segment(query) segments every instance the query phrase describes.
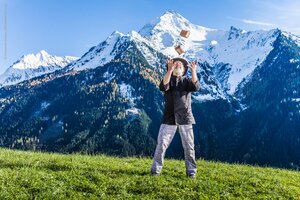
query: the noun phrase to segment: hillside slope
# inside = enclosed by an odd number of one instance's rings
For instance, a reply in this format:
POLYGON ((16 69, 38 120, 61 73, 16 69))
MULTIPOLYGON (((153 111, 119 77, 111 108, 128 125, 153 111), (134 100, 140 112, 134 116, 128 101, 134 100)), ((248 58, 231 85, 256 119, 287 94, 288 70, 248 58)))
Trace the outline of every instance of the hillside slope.
POLYGON ((61 154, 39 153, 35 152, 0 149, 0 199, 104 199, 222 199, 300 199, 300 173, 296 171, 292 171, 280 169, 256 167, 244 165, 238 165, 203 161, 205 160, 198 160, 198 175, 195 180, 187 178, 184 174, 184 161, 166 159, 164 168, 161 176, 157 177, 152 177, 149 170, 152 163, 152 159, 148 157, 124 157, 124 158, 101 155, 92 156, 88 155, 72 154, 67 155, 61 154))

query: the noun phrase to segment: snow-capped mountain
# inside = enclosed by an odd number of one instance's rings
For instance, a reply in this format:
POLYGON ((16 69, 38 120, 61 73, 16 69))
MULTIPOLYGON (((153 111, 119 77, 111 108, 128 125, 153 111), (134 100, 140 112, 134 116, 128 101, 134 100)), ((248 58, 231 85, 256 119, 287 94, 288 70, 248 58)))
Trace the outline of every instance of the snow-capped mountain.
POLYGON ((39 76, 48 73, 50 73, 56 70, 61 69, 79 58, 71 56, 66 56, 62 57, 50 55, 44 49, 36 54, 30 54, 22 56, 20 59, 7 69, 4 73, 0 75, 0 87, 17 84, 17 83, 39 76))
POLYGON ((194 98, 200 100, 211 100, 220 98, 227 99, 235 93, 240 83, 248 81, 256 67, 260 66, 273 48, 273 43, 281 30, 276 29, 265 31, 261 30, 257 31, 246 31, 233 27, 226 31, 208 28, 193 24, 178 13, 171 11, 167 11, 166 13, 142 27, 138 32, 132 31, 127 34, 123 34, 117 31, 113 32, 105 41, 92 48, 77 61, 68 66, 65 70, 81 70, 99 67, 115 59, 120 52, 124 51, 130 47, 129 43, 133 41, 150 65, 161 70, 165 67, 159 60, 156 54, 158 52, 169 58, 178 57, 177 52, 173 48, 180 43, 186 51, 182 56, 190 61, 194 60, 198 60, 200 64, 198 68, 198 72, 203 89, 200 94, 195 94, 194 98), (180 30, 187 30, 191 32, 189 38, 180 37, 180 30))
MULTIPOLYGON (((163 15, 145 26, 138 32, 143 36, 147 38, 153 45, 155 49, 170 57, 174 57, 178 56, 177 52, 173 48, 180 43, 186 51, 183 56, 189 60, 197 60, 201 62, 206 62, 213 67, 211 69, 213 72, 211 78, 217 77, 218 82, 217 84, 222 86, 222 89, 232 95, 236 90, 238 84, 242 82, 244 78, 251 74, 255 68, 261 64, 269 53, 273 48, 272 45, 278 34, 278 29, 267 31, 246 31, 232 27, 227 31, 208 28, 196 25, 193 24, 176 12, 168 11, 163 15), (182 38, 179 34, 181 30, 186 30, 190 31, 190 38, 182 38), (225 64, 228 72, 221 77, 219 73, 224 73, 220 68, 224 68, 225 64)), ((210 92, 212 96, 218 96, 225 92, 219 91, 216 93, 211 90, 210 92)), ((218 87, 212 90, 217 91, 218 87)))
MULTIPOLYGON (((169 58, 178 57, 178 55, 174 48, 176 45, 181 44, 186 52, 179 57, 184 57, 190 61, 195 60, 199 61, 198 73, 202 87, 200 94, 194 94, 193 97, 199 100, 228 99, 228 97, 234 95, 238 87, 242 87, 251 77, 252 72, 265 61, 267 56, 273 48, 273 44, 276 38, 281 31, 277 29, 266 31, 262 30, 256 31, 246 31, 233 27, 228 30, 219 30, 196 25, 174 11, 167 11, 161 16, 153 20, 141 28, 138 32, 134 31, 124 34, 117 31, 113 32, 106 40, 93 47, 79 59, 72 57, 63 57, 51 56, 44 51, 42 51, 36 55, 30 55, 24 56, 17 62, 12 65, 5 73, 0 76, 0 86, 9 85, 60 69, 67 65, 64 69, 65 71, 74 70, 78 71, 100 67, 114 60, 118 54, 120 60, 126 57, 124 55, 120 55, 134 44, 143 55, 149 65, 155 67, 159 70, 164 70, 164 64, 160 62, 157 53, 161 53, 169 58), (190 38, 184 38, 179 36, 180 30, 186 30, 190 31, 190 38)), ((299 37, 291 34, 284 33, 299 44, 299 37)), ((107 79, 112 79, 106 72, 107 79)))
MULTIPOLYGON (((115 30, 107 39, 96 46, 93 47, 79 59, 68 66, 64 69, 65 71, 74 70, 79 71, 87 69, 91 69, 102 66, 114 60, 119 56, 119 59, 123 59, 127 56, 123 53, 132 47, 132 42, 138 48, 145 58, 148 63, 152 66, 160 66, 160 62, 156 55, 157 53, 153 51, 154 45, 148 40, 135 31, 131 31, 130 33, 126 34, 121 33, 115 30)), ((131 62, 128 59, 127 62, 131 62)))
POLYGON ((124 38, 124 34, 121 33, 117 31, 114 31, 106 40, 102 42, 98 45, 93 47, 78 60, 70 65, 64 70, 68 71, 72 69, 78 71, 82 70, 95 68, 103 65, 109 62, 114 58, 117 53, 118 47, 118 45, 122 45, 125 41, 124 38))
POLYGON ((177 56, 178 54, 174 49, 175 45, 182 44, 186 44, 184 43, 188 40, 201 42, 200 41, 206 40, 206 36, 208 32, 215 32, 218 30, 208 28, 201 26, 195 25, 190 22, 178 13, 172 11, 168 11, 161 16, 153 20, 149 23, 142 27, 142 29, 138 31, 140 35, 148 39, 154 46, 156 50, 161 51, 167 55, 172 56, 177 56), (186 30, 190 31, 190 35, 188 39, 182 38, 179 34, 181 30, 186 30))

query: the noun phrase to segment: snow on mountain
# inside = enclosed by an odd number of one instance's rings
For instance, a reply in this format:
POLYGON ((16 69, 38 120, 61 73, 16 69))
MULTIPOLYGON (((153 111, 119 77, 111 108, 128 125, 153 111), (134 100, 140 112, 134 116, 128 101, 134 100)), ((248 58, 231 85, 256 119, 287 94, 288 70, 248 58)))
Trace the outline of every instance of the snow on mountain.
POLYGON ((177 52, 174 49, 175 45, 184 44, 189 40, 200 42, 201 41, 206 40, 206 35, 210 32, 214 32, 218 30, 208 28, 201 26, 195 25, 190 22, 178 13, 171 11, 167 11, 166 13, 147 24, 139 31, 139 34, 151 41, 155 49, 171 57, 178 56, 177 52), (190 38, 186 39, 179 36, 181 30, 190 30, 190 38))
POLYGON ((7 69, 4 73, 0 75, 0 87, 17 84, 17 83, 36 77, 44 74, 49 73, 62 68, 66 66, 72 62, 78 59, 77 57, 67 56, 62 57, 50 55, 44 50, 43 50, 36 54, 30 54, 22 56, 20 59, 7 69))
MULTIPOLYGON (((208 28, 194 24, 189 21, 179 14, 173 11, 169 11, 144 26, 138 32, 132 31, 127 34, 123 34, 117 31, 113 32, 107 39, 98 45, 93 47, 78 60, 65 68, 65 70, 81 70, 99 67, 111 61, 120 53, 130 47, 130 45, 123 45, 134 42, 149 64, 154 67, 162 68, 160 61, 156 53, 161 53, 170 58, 177 57, 184 57, 190 61, 197 60, 202 63, 205 62, 211 66, 206 69, 207 79, 211 80, 213 84, 208 83, 200 76, 200 81, 205 91, 201 96, 197 96, 197 99, 205 99, 209 100, 219 98, 227 99, 228 95, 233 95, 240 83, 249 80, 254 69, 262 63, 273 48, 273 44, 278 34, 278 29, 267 31, 260 30, 258 31, 246 31, 233 27, 227 31, 208 28), (179 56, 174 47, 180 44, 184 48, 186 52, 179 56), (180 37, 180 30, 189 30, 191 35, 187 38, 180 37)), ((205 70, 198 67, 198 74, 203 74, 205 70)))
MULTIPOLYGON (((204 51, 207 51, 209 55, 207 62, 214 66, 220 66, 219 63, 229 64, 228 68, 230 69, 227 80, 227 89, 229 94, 234 94, 238 84, 242 82, 244 78, 246 79, 254 70, 258 66, 262 63, 273 48, 273 44, 278 34, 277 30, 263 31, 251 31, 247 32, 231 27, 231 30, 220 36, 222 37, 207 38, 212 41, 216 41, 215 44, 207 44, 204 51)), ((196 58, 204 59, 206 57, 200 57, 203 55, 201 51, 196 52, 196 58)))
POLYGON ((136 97, 134 97, 132 93, 133 93, 134 89, 131 85, 127 84, 126 85, 123 81, 122 83, 117 86, 119 86, 120 94, 123 98, 128 99, 131 105, 131 106, 135 106, 135 103, 136 97))
POLYGON ((36 69, 40 67, 41 66, 58 66, 63 67, 75 60, 79 58, 75 57, 69 56, 62 57, 49 55, 45 50, 43 50, 36 54, 37 55, 31 54, 23 56, 20 60, 15 63, 14 63, 12 67, 15 69, 36 69))
MULTIPOLYGON (((131 31, 130 33, 126 34, 121 33, 117 31, 115 31, 104 41, 98 45, 93 47, 78 60, 70 65, 65 69, 66 71, 73 70, 79 71, 87 69, 91 69, 93 68, 100 67, 111 61, 120 53, 131 47, 130 43, 133 42, 146 59, 148 63, 152 66, 157 66, 160 64, 155 52, 150 50, 154 48, 152 43, 148 40, 135 31, 131 31)), ((122 58, 125 56, 121 56, 122 58)), ((107 76, 107 74, 104 75, 107 76)))
POLYGON ((291 40, 293 40, 300 48, 300 36, 290 33, 291 32, 282 31, 283 35, 284 35, 291 40))
MULTIPOLYGON (((150 66, 157 67, 162 71, 163 67, 157 53, 161 53, 167 57, 183 57, 190 61, 197 60, 201 63, 207 63, 198 67, 198 76, 202 85, 202 90, 193 96, 199 100, 210 100, 219 98, 228 99, 228 96, 233 95, 241 83, 250 80, 252 72, 264 61, 266 57, 273 48, 273 43, 281 30, 275 29, 267 31, 262 30, 254 31, 246 31, 233 27, 228 30, 220 30, 203 27, 192 23, 179 14, 173 11, 167 11, 161 16, 142 27, 138 32, 134 31, 124 34, 117 31, 113 32, 107 39, 98 45, 93 47, 79 59, 64 68, 65 71, 74 70, 78 71, 100 67, 112 61, 116 56, 129 49, 132 41, 146 59, 150 66), (185 49, 185 53, 179 56, 174 47, 180 44, 185 49), (180 37, 180 30, 189 30, 191 35, 187 38, 180 37), (200 67, 207 66, 204 68, 200 67)), ((33 74, 44 73, 44 68, 37 68, 37 66, 52 66, 52 69, 47 68, 46 71, 52 71, 57 69, 54 65, 48 63, 48 55, 43 51, 36 55, 30 55, 15 64, 10 70, 25 69, 40 69, 41 72, 36 72, 33 74)), ((12 82, 17 79, 21 81, 33 76, 29 71, 23 70, 10 77, 8 82, 12 82)), ((109 73, 103 73, 109 82, 112 78, 109 73)), ((294 40, 300 42, 299 37, 290 35, 294 40)), ((57 61, 55 66, 64 66, 57 61)), ((2 74, 0 83, 5 82, 2 74)))
MULTIPOLYGON (((177 53, 174 49, 175 46, 179 44, 186 50, 185 54, 181 55, 189 60, 197 60, 201 62, 205 61, 215 68, 211 70, 215 72, 221 71, 216 67, 221 67, 225 64, 228 64, 229 74, 225 79, 226 83, 221 83, 225 86, 224 90, 233 95, 238 85, 245 78, 250 75, 256 67, 260 65, 264 61, 266 57, 273 48, 272 45, 276 38, 278 31, 277 29, 266 31, 246 31, 232 27, 227 31, 212 29, 201 26, 195 25, 190 22, 179 14, 170 10, 160 17, 145 25, 139 32, 144 37, 148 39, 158 51, 160 51, 169 57, 178 57, 177 53), (180 37, 180 30, 186 30, 190 31, 190 37, 186 38, 180 37)), ((213 75, 218 76, 218 74, 213 75)))
POLYGON ((95 68, 103 65, 111 61, 115 56, 118 52, 118 47, 124 43, 126 39, 123 34, 117 31, 115 31, 103 42, 102 42, 98 45, 93 47, 78 60, 66 68, 66 70, 70 70, 72 69, 78 71, 82 70, 95 68))
POLYGON ((154 44, 146 38, 141 35, 137 32, 135 31, 131 31, 128 35, 129 39, 136 44, 136 46, 145 58, 150 66, 154 67, 158 67, 160 71, 162 69, 161 66, 162 65, 161 61, 158 57, 157 53, 163 53, 161 52, 156 50, 154 44))

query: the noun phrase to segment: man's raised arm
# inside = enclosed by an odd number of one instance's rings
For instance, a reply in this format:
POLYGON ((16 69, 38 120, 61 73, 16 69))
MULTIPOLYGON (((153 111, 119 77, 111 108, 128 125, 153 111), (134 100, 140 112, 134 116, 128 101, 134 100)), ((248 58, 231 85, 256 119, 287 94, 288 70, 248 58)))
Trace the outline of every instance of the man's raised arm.
POLYGON ((159 87, 161 91, 165 91, 169 90, 170 86, 169 85, 170 79, 174 69, 174 65, 173 60, 168 60, 167 63, 168 69, 164 77, 159 86, 159 87))
POLYGON ((189 81, 188 86, 188 90, 194 92, 200 89, 201 86, 198 80, 197 74, 197 70, 196 70, 197 68, 196 61, 193 61, 191 64, 190 70, 191 68, 192 76, 191 81, 189 81))

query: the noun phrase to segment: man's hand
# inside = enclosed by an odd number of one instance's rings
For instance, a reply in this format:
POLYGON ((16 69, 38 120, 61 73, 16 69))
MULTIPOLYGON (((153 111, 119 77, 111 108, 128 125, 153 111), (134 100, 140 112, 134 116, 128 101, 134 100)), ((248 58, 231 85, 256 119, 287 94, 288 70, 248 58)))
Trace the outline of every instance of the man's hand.
POLYGON ((195 72, 196 72, 197 66, 197 61, 193 61, 192 63, 191 61, 191 66, 189 67, 192 73, 195 72))
POLYGON ((168 72, 172 73, 173 72, 175 68, 174 61, 171 59, 169 59, 167 60, 168 72))
POLYGON ((191 61, 191 66, 189 67, 192 73, 192 82, 195 83, 196 83, 197 79, 198 81, 197 74, 197 61, 193 61, 192 63, 191 61))
POLYGON ((175 68, 174 61, 172 59, 168 59, 167 62, 168 70, 163 79, 163 81, 164 85, 168 84, 170 80, 171 76, 171 75, 173 72, 175 68))

